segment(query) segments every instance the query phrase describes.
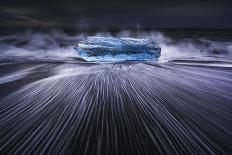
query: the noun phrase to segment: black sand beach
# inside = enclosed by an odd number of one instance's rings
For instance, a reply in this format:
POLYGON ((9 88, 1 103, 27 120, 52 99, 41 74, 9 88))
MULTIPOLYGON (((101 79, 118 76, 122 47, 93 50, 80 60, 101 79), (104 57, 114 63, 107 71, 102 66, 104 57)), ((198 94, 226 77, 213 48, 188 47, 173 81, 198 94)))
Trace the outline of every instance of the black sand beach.
POLYGON ((232 142, 232 67, 224 67, 210 63, 188 62, 178 61, 158 63, 154 62, 129 62, 107 63, 95 63, 77 62, 73 63, 57 62, 28 62, 6 61, 0 63, 1 82, 0 87, 1 96, 0 105, 0 134, 0 154, 230 154, 232 142))

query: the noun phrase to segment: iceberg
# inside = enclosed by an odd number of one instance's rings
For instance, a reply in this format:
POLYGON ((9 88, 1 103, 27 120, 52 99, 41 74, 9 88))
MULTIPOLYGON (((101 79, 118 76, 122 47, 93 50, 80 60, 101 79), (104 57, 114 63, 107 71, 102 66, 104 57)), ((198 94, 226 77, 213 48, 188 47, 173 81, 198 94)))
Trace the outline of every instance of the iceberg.
POLYGON ((148 60, 157 60, 160 56, 161 52, 161 48, 156 43, 151 40, 147 39, 125 38, 103 37, 86 37, 86 39, 78 43, 78 45, 74 48, 77 52, 80 57, 87 61, 114 61, 135 60, 141 60, 139 61, 148 60))

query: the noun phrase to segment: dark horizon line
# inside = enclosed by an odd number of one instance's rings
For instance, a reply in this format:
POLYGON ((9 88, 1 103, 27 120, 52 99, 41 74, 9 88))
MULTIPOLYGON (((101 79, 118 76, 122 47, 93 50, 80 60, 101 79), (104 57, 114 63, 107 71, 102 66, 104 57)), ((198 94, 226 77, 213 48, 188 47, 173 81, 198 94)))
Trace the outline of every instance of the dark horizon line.
POLYGON ((66 27, 56 26, 58 27, 53 26, 49 27, 37 26, 7 26, 0 26, 0 29, 58 29, 81 30, 147 30, 164 29, 196 29, 201 30, 199 29, 206 30, 206 29, 213 30, 221 30, 223 29, 228 30, 232 30, 232 27, 80 27, 66 27))

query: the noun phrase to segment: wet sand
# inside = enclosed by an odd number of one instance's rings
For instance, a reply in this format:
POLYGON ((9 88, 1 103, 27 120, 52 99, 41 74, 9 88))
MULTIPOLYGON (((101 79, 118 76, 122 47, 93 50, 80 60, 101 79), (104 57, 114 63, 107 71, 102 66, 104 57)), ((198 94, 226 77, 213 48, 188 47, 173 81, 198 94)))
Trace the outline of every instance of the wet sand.
POLYGON ((213 63, 204 63, 188 61, 176 61, 159 63, 143 62, 99 63, 92 63, 78 62, 74 63, 56 62, 31 62, 1 61, 0 66, 0 154, 108 154, 223 154, 231 154, 232 148, 232 67, 224 65, 208 65, 213 63))

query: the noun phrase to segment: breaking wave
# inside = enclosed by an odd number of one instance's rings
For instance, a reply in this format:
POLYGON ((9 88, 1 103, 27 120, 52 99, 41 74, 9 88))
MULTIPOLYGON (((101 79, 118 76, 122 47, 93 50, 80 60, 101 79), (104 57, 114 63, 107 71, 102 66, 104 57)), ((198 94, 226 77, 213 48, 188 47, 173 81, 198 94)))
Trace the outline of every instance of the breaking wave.
MULTIPOLYGON (((77 34, 68 34, 60 30, 51 30, 48 32, 37 32, 30 30, 29 30, 15 34, 5 35, 0 35, 0 40, 1 58, 19 57, 28 58, 33 58, 42 59, 46 58, 53 59, 59 59, 64 60, 72 58, 79 57, 73 48, 77 43, 79 41, 83 39, 89 35, 85 33, 77 34)), ((206 56, 221 57, 231 57, 232 49, 232 41, 215 41, 204 38, 186 38, 179 40, 167 36, 160 32, 137 32, 121 31, 116 34, 112 34, 108 32, 104 32, 92 34, 94 36, 106 36, 123 37, 146 38, 150 39, 159 44, 161 48, 161 54, 160 61, 165 60, 171 60, 177 58, 181 58, 192 57, 201 58, 206 56)))

